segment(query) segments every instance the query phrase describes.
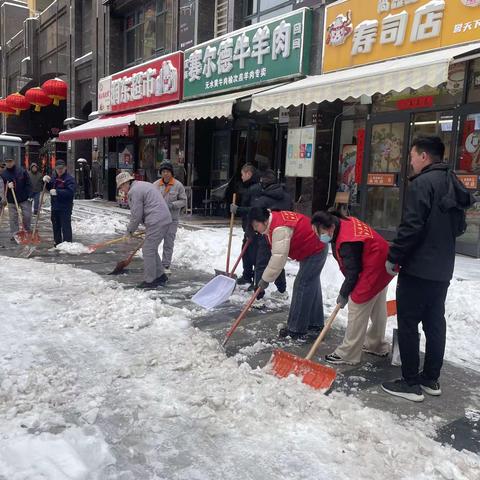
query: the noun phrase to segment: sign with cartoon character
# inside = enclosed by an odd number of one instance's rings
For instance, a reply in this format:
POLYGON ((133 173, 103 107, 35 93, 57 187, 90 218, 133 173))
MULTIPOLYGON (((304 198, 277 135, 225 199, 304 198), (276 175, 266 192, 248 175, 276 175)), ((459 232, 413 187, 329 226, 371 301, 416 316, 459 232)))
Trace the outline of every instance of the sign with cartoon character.
POLYGON ((431 50, 444 48, 455 45, 478 41, 480 37, 480 0, 340 0, 326 7, 325 30, 325 40, 323 72, 327 72, 414 54, 431 50))

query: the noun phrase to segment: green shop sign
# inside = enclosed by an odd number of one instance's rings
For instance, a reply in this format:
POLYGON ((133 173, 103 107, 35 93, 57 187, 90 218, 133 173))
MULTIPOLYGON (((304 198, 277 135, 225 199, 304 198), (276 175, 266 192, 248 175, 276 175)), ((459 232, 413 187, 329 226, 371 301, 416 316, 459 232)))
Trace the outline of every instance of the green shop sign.
POLYGON ((196 46, 185 51, 184 98, 191 98, 207 96, 223 92, 236 90, 308 74, 311 30, 311 10, 304 8, 287 15, 279 17, 241 29, 196 46))

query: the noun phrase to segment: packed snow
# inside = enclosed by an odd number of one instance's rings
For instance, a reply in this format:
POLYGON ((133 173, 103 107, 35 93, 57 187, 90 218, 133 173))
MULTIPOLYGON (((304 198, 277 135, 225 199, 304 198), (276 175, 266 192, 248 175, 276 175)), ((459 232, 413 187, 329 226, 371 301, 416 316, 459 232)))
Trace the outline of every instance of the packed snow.
POLYGON ((127 290, 88 271, 65 265, 46 264, 31 260, 2 258, 0 265, 2 318, 0 333, 0 478, 15 480, 47 479, 51 480, 218 479, 354 478, 386 479, 478 479, 480 457, 466 451, 459 452, 432 439, 438 418, 401 418, 366 406, 356 399, 337 392, 328 397, 300 383, 297 377, 279 380, 264 369, 253 369, 226 356, 216 340, 191 326, 191 311, 151 299, 146 292, 127 290))
POLYGON ((56 249, 61 252, 66 254, 75 255, 88 254, 92 252, 88 247, 80 243, 76 242, 63 242, 56 246, 56 249))

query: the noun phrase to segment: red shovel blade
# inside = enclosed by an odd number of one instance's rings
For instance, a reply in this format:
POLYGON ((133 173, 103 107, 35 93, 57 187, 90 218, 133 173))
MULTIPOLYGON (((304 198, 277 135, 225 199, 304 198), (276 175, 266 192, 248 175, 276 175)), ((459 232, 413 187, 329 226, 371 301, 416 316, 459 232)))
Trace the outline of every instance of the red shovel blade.
POLYGON ((36 232, 31 235, 30 243, 34 244, 38 244, 41 243, 41 239, 39 234, 40 233, 36 232))
POLYGON ((25 245, 30 244, 31 235, 27 232, 22 230, 13 235, 15 239, 18 244, 25 245))
POLYGON ((274 350, 271 360, 272 368, 275 375, 281 378, 288 377, 291 373, 302 378, 302 382, 316 389, 329 390, 336 377, 336 373, 335 369, 302 358, 281 350, 274 350))

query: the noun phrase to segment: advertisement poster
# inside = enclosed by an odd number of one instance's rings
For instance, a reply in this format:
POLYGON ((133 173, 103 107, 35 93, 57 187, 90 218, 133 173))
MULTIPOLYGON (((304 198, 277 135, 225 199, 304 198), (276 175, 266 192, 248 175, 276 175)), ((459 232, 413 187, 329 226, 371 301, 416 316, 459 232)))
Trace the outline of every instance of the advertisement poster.
POLYGON ((285 175, 292 177, 313 177, 314 157, 315 135, 315 127, 304 127, 302 128, 296 128, 288 130, 287 146, 286 171, 285 175))
POLYGON ((122 145, 121 149, 118 155, 118 168, 124 170, 133 170, 133 158, 134 160, 133 151, 133 144, 128 144, 126 145, 122 145))
POLYGON ((340 157, 339 168, 339 191, 344 192, 351 192, 351 194, 356 193, 355 171, 357 155, 357 145, 349 144, 344 144, 340 157))
POLYGON ((185 50, 195 45, 195 20, 196 16, 197 0, 179 0, 179 31, 178 35, 179 47, 181 50, 185 50))

